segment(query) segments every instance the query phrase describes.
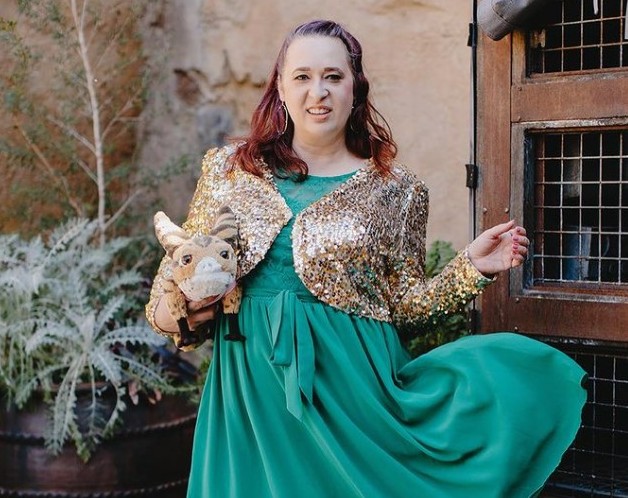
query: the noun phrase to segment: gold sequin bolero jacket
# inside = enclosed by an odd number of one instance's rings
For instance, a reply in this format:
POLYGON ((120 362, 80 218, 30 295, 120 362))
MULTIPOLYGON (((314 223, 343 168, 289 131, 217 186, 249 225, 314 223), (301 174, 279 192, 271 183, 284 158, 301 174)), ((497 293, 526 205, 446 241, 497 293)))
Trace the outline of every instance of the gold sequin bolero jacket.
MULTIPOLYGON (((382 177, 367 160, 365 166, 339 187, 298 214, 295 221, 292 235, 295 270, 307 288, 324 303, 349 313, 393 323, 402 333, 416 332, 473 299, 492 280, 484 277, 461 251, 434 279, 426 280, 424 272, 425 252, 425 236, 428 213, 428 192, 426 186, 403 166, 396 164, 392 175, 382 177)), ((293 215, 277 189, 270 171, 262 178, 237 169, 230 170, 226 160, 233 151, 233 145, 208 151, 203 160, 201 173, 184 228, 191 233, 208 232, 219 207, 226 204, 233 210, 239 223, 240 249, 238 260, 238 279, 244 277, 262 260, 276 237, 293 215)), ((165 257, 155 278, 149 302, 146 307, 147 318, 156 331, 160 332, 154 321, 155 308, 163 292, 163 272, 169 258, 165 257)))

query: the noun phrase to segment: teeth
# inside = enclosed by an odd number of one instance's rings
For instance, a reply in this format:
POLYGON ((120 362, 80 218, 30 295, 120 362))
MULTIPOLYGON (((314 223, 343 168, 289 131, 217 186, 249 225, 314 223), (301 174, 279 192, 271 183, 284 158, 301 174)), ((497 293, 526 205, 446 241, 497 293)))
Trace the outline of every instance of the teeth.
POLYGON ((331 112, 327 109, 309 109, 308 112, 312 114, 318 114, 316 115, 325 114, 329 112, 331 112))

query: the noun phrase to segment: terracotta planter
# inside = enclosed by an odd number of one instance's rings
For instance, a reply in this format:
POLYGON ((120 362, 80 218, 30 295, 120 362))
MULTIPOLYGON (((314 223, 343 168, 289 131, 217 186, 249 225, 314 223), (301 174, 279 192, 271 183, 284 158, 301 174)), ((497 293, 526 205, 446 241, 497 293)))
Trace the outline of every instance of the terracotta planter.
POLYGON ((0 409, 0 497, 39 498, 110 498, 121 497, 184 498, 189 470, 193 434, 197 409, 179 397, 166 397, 156 405, 130 406, 123 415, 124 424, 118 434, 99 446, 89 462, 85 464, 77 457, 75 447, 68 445, 59 456, 52 456, 44 447, 43 432, 48 414, 44 405, 37 402, 32 410, 22 411, 0 409))

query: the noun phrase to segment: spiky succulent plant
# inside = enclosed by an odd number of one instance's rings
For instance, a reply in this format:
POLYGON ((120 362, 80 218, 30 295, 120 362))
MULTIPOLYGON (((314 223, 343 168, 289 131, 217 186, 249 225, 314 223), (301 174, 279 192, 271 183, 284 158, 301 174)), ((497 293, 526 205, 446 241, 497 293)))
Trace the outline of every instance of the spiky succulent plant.
POLYGON ((98 442, 113 432, 128 402, 128 386, 138 387, 146 392, 175 392, 187 388, 177 384, 155 359, 155 350, 163 345, 164 339, 153 332, 143 318, 138 304, 143 300, 142 277, 135 269, 120 269, 114 264, 119 253, 129 245, 130 238, 115 238, 103 245, 93 243, 98 224, 85 220, 73 220, 62 225, 44 240, 40 237, 25 241, 14 235, 0 235, 0 393, 15 407, 24 408, 34 396, 41 396, 50 403, 50 423, 46 433, 47 447, 57 453, 67 441, 72 441, 83 459, 88 459, 98 442))

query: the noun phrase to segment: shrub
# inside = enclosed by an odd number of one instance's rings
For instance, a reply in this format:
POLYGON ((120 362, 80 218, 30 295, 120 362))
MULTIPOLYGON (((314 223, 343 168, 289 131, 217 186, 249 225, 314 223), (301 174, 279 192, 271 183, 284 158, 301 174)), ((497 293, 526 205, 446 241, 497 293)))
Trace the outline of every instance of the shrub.
POLYGON ((134 242, 131 238, 112 238, 103 245, 94 242, 98 237, 98 225, 96 221, 74 220, 59 226, 45 241, 40 237, 24 240, 15 235, 0 235, 0 390, 9 405, 25 408, 35 396, 41 396, 50 403, 50 423, 46 435, 48 449, 58 453, 66 441, 71 440, 76 446, 79 455, 86 461, 99 442, 113 433, 127 404, 141 392, 148 398, 158 400, 161 394, 189 391, 191 384, 183 383, 166 368, 159 352, 167 340, 153 332, 141 316, 146 292, 144 280, 136 269, 125 270, 116 265, 116 257, 134 242), (105 406, 105 393, 115 399, 113 408, 105 406), (80 387, 86 394, 79 404, 77 393, 80 387))
MULTIPOLYGON (((433 326, 407 341, 407 346, 412 355, 415 356, 425 353, 441 345, 452 341, 470 333, 465 309, 457 312, 451 313, 445 318, 433 326)), ((432 278, 439 274, 442 270, 455 256, 456 252, 453 248, 451 243, 438 240, 431 244, 426 255, 426 262, 425 266, 426 274, 426 278, 432 278)))

